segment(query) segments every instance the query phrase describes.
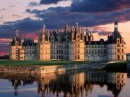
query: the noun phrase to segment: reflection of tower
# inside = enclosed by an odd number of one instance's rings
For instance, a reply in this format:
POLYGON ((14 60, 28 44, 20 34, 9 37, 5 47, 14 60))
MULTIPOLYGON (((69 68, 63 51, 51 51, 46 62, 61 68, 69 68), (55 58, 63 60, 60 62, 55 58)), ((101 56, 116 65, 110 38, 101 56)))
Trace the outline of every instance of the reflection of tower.
POLYGON ((21 81, 19 80, 12 80, 12 84, 14 87, 14 94, 17 95, 18 95, 18 86, 21 85, 21 81))
POLYGON ((83 96, 84 86, 84 72, 79 73, 75 72, 76 73, 68 76, 69 78, 69 83, 71 84, 71 88, 72 94, 73 94, 77 97, 80 96, 81 93, 81 97, 83 96))
POLYGON ((119 94, 123 88, 126 82, 127 74, 125 73, 108 73, 108 90, 111 90, 114 96, 114 97, 118 97, 119 94))
POLYGON ((41 97, 44 97, 45 95, 45 87, 44 89, 45 85, 43 79, 42 81, 38 81, 38 92, 39 94, 41 90, 41 97))

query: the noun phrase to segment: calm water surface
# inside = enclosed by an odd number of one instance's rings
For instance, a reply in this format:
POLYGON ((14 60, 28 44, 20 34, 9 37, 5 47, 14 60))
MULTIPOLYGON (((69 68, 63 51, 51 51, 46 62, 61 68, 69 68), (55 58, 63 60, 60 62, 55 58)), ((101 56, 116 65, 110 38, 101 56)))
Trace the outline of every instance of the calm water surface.
POLYGON ((129 73, 114 72, 98 71, 90 71, 92 72, 85 70, 80 70, 76 71, 72 71, 64 73, 60 73, 62 72, 55 74, 54 73, 39 75, 21 74, 1 73, 0 74, 0 97, 130 97, 130 82, 129 73))

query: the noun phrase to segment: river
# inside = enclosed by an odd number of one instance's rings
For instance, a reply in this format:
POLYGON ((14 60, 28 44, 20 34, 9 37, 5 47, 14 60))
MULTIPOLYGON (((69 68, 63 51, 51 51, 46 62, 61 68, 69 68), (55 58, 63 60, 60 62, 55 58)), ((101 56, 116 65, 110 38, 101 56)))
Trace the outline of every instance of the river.
POLYGON ((61 73, 63 72, 55 73, 51 73, 39 75, 33 74, 24 74, 0 73, 0 97, 130 97, 130 73, 128 72, 116 72, 96 71, 89 71, 85 69, 81 69, 83 70, 75 70, 67 72, 61 73))

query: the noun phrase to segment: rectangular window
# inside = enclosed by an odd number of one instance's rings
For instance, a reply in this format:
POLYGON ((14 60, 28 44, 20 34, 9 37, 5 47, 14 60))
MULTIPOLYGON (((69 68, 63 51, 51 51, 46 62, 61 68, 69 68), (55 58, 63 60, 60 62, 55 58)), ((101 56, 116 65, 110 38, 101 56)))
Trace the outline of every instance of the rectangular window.
POLYGON ((88 50, 86 50, 86 53, 88 53, 88 50))
POLYGON ((117 52, 120 53, 120 49, 117 49, 117 52))
POLYGON ((124 57, 122 54, 122 59, 123 61, 124 57))
POLYGON ((122 49, 122 53, 124 53, 124 49, 122 49))
POLYGON ((78 49, 80 46, 80 44, 78 44, 78 49))

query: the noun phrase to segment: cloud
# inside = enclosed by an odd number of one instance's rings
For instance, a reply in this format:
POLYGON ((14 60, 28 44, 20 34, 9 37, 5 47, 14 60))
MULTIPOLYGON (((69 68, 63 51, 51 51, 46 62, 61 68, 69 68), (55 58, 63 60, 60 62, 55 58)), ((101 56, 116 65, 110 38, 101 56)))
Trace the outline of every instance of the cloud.
POLYGON ((91 13, 94 12, 92 13, 99 12, 103 12, 118 11, 126 8, 130 8, 130 1, 128 0, 73 0, 73 3, 71 5, 71 9, 69 9, 73 12, 84 12, 91 13))
POLYGON ((98 35, 101 36, 105 36, 112 35, 112 32, 108 31, 102 31, 104 32, 99 32, 98 35))
POLYGON ((1 18, 0 16, 0 19, 3 19, 3 15, 1 18))
MULTIPOLYGON (((110 30, 106 27, 99 27, 95 26, 97 27, 90 27, 90 30, 92 33, 96 33, 100 36, 107 36, 112 34, 114 32, 112 31, 108 31, 110 30), (91 31, 91 30, 92 30, 93 31, 91 31)), ((88 28, 88 30, 89 30, 89 29, 88 28)))
POLYGON ((18 17, 19 19, 20 16, 16 14, 11 15, 14 17, 18 17))
POLYGON ((1 11, 5 11, 7 9, 3 8, 1 9, 0 10, 1 11))
POLYGON ((37 33, 39 32, 32 32, 30 33, 29 31, 28 33, 24 33, 23 35, 22 32, 20 36, 22 39, 27 38, 37 40, 38 40, 38 34, 37 33), (26 37, 25 38, 25 36, 26 36, 26 37))
POLYGON ((23 34, 27 33, 38 32, 39 28, 40 30, 43 24, 42 22, 44 21, 34 20, 33 20, 29 18, 26 18, 22 20, 18 20, 13 22, 6 22, 2 25, 0 25, 0 30, 1 28, 0 32, 0 36, 3 38, 11 38, 15 36, 15 29, 18 28, 19 30, 20 35, 23 34))
POLYGON ((0 38, 0 43, 8 43, 12 41, 12 39, 6 38, 0 38))
POLYGON ((111 12, 98 14, 84 13, 74 12, 70 12, 70 7, 54 7, 56 8, 52 7, 54 8, 49 8, 46 10, 39 10, 35 9, 33 10, 27 9, 26 12, 33 14, 35 14, 36 17, 41 18, 42 18, 44 23, 46 24, 49 29, 59 28, 67 22, 71 25, 73 25, 76 23, 74 22, 79 22, 79 25, 82 27, 88 27, 93 26, 102 25, 110 23, 113 23, 115 21, 123 22, 129 20, 130 20, 130 9, 126 9, 124 10, 111 12))
POLYGON ((31 6, 36 6, 40 5, 36 2, 30 2, 29 5, 29 6, 33 7, 31 6))
POLYGON ((66 0, 41 0, 40 3, 41 4, 56 4, 61 1, 68 1, 66 0))
MULTIPOLYGON (((120 22, 122 22, 130 20, 130 9, 127 9, 119 11, 112 12, 99 14, 84 13, 76 12, 70 12, 70 8, 72 7, 52 7, 45 10, 40 10, 36 9, 32 10, 28 9, 26 11, 27 13, 35 15, 36 18, 39 18, 34 20, 28 17, 21 20, 17 20, 13 22, 6 22, 2 25, 0 25, 0 36, 4 38, 10 38, 14 37, 15 33, 15 28, 19 28, 19 31, 20 35, 25 34, 36 33, 41 29, 42 25, 46 24, 47 29, 51 30, 59 28, 59 29, 63 29, 66 22, 67 23, 68 23, 70 29, 70 26, 75 25, 75 22, 77 22, 79 23, 79 27, 86 27, 84 28, 90 27, 102 25, 112 23, 116 20, 120 22)), ((109 31, 107 30, 100 30, 97 32, 100 32, 99 35, 104 35, 108 34, 109 31), (103 33, 104 32, 106 33, 103 33)), ((33 38, 35 38, 34 36, 33 38)))
POLYGON ((15 5, 10 5, 7 7, 11 7, 9 8, 14 7, 15 7, 15 5))

